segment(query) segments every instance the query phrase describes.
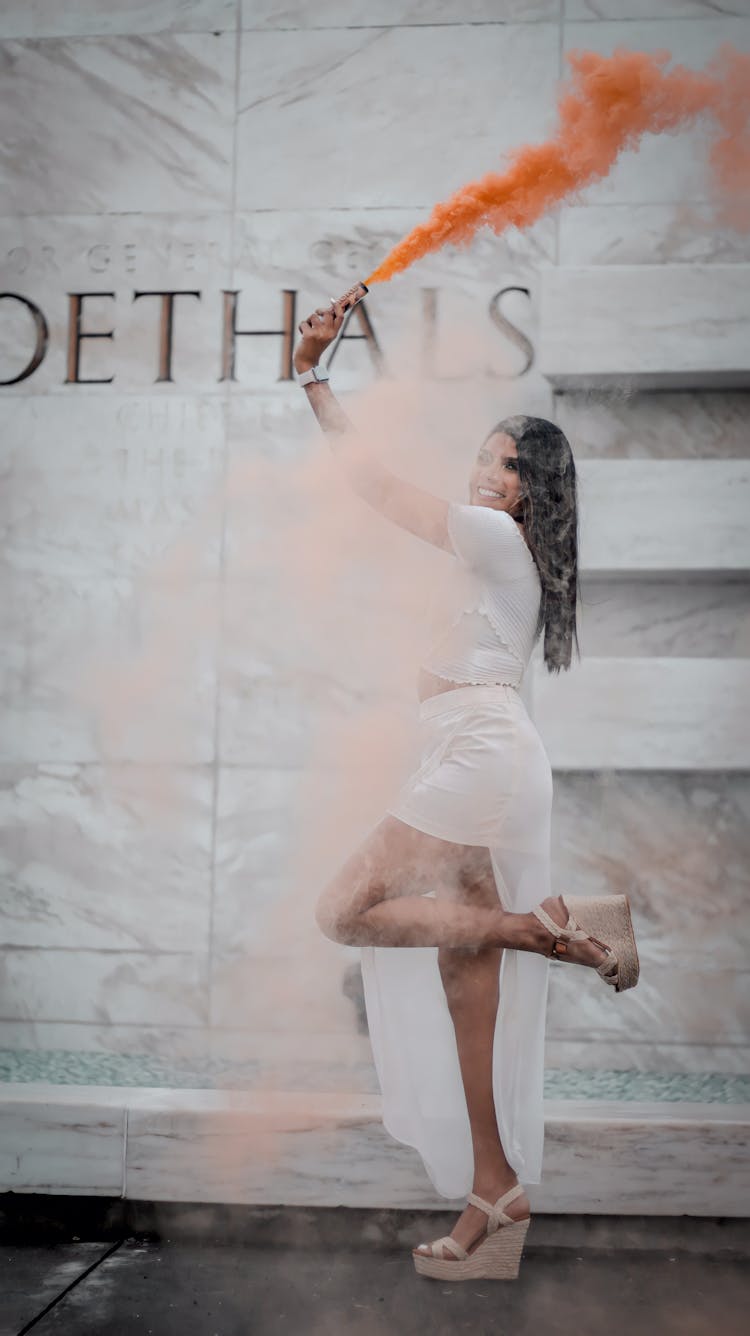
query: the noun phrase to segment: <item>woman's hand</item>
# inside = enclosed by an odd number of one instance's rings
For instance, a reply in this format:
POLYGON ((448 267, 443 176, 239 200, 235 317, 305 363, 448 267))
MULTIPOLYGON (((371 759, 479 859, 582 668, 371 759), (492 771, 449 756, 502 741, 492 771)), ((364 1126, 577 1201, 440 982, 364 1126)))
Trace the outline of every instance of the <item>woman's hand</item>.
POLYGON ((295 369, 299 374, 318 365, 322 354, 336 336, 341 326, 344 316, 339 306, 334 300, 330 298, 330 306, 326 308, 319 308, 298 326, 302 338, 295 351, 293 360, 295 369))

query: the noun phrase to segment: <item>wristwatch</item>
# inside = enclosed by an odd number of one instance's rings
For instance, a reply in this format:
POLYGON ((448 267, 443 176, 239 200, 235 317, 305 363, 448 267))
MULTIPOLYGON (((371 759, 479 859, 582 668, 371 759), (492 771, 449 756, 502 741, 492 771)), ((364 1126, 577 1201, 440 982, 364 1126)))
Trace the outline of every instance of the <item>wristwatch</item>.
POLYGON ((326 381, 330 379, 328 371, 324 367, 318 366, 298 375, 297 382, 300 386, 304 386, 314 381, 317 382, 326 381))

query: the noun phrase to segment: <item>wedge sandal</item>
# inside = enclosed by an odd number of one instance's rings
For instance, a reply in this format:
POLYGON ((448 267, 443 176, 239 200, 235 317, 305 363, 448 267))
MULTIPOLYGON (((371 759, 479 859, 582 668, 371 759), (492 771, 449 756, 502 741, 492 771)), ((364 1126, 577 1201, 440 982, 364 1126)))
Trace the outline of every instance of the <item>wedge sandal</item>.
POLYGON ((639 979, 639 963, 628 898, 624 895, 586 897, 566 896, 562 902, 568 913, 568 920, 565 928, 554 922, 540 905, 531 911, 555 937, 549 956, 565 959, 569 942, 589 940, 606 952, 606 959, 595 969, 600 977, 618 992, 634 987, 639 979))
POLYGON ((517 1278, 524 1244, 531 1217, 514 1220, 502 1209, 525 1190, 517 1183, 493 1205, 472 1192, 468 1194, 468 1202, 484 1210, 488 1216, 486 1232, 468 1252, 449 1235, 421 1247, 430 1247, 430 1253, 412 1252, 416 1272, 422 1275, 441 1280, 463 1280, 486 1279, 510 1280, 517 1278), (456 1260, 447 1259, 442 1256, 443 1247, 450 1251, 456 1260))

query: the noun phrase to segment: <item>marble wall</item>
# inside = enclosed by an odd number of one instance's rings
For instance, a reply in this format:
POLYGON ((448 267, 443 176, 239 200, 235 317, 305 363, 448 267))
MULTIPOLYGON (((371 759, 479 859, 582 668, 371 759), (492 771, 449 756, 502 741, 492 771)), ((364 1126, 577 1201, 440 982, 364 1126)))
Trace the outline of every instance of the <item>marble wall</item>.
MULTIPOLYGON (((161 0, 132 4, 6 0, 0 13, 2 160, 0 355, 3 403, 2 688, 3 965, 0 1046, 256 1058, 273 1086, 371 1091, 372 1071, 357 998, 356 953, 323 940, 311 919, 317 888, 380 815, 411 742, 415 702, 407 652, 421 597, 435 576, 434 555, 363 512, 325 460, 302 393, 285 376, 283 329, 369 271, 435 201, 554 127, 556 84, 570 49, 663 48, 698 68, 724 40, 750 50, 747 0, 431 0, 325 0, 317 6, 261 0, 161 0), (236 301, 236 379, 221 378, 227 292, 236 301), (168 315, 159 291, 174 291, 169 368, 164 363, 168 315), (41 362, 26 375, 37 338, 41 362)), ((377 343, 347 338, 335 356, 335 385, 352 412, 406 420, 415 442, 385 439, 408 475, 459 496, 475 442, 496 418, 520 408, 554 417, 570 435, 582 480, 581 662, 560 682, 531 667, 527 697, 555 765, 554 854, 557 887, 629 893, 642 946, 642 984, 613 1004, 590 979, 555 970, 550 1008, 549 1065, 737 1072, 748 1057, 747 956, 741 913, 748 880, 748 428, 746 294, 750 239, 715 226, 700 127, 626 154, 606 181, 529 229, 430 257, 366 302, 377 343), (629 318, 667 349, 662 388, 632 382, 629 318), (629 304, 594 330, 597 294, 626 293, 629 304), (670 300, 668 338, 648 318, 649 291, 670 300), (564 382, 570 349, 587 384, 564 382)))

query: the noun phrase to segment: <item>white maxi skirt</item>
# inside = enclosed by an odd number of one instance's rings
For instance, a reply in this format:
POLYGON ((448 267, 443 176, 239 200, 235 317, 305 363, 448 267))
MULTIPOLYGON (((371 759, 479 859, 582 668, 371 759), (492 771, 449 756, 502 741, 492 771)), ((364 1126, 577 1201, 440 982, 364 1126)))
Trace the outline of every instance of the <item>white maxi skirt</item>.
MULTIPOLYGON (((462 686, 432 696, 420 704, 420 761, 388 811, 416 829, 449 841, 489 848, 499 899, 508 911, 527 912, 550 894, 551 767, 544 745, 517 690, 512 685, 462 686)), ((365 947, 360 950, 370 1040, 382 1097, 383 1124, 392 1137, 418 1150, 436 1192, 448 1198, 464 1197, 472 1187, 473 1159, 469 1122, 452 1021, 437 964, 438 948, 365 947)), ((549 960, 539 954, 503 949, 493 1053, 493 1091, 499 1131, 506 1157, 523 1184, 540 1183, 544 1134, 544 1046, 549 960)))

